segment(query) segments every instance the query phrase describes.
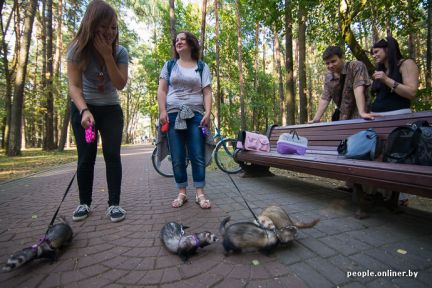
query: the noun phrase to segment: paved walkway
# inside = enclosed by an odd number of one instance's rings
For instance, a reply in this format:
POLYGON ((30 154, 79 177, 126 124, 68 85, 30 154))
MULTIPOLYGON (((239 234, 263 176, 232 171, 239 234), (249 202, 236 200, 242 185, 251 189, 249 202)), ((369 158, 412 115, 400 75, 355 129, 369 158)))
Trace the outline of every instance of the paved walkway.
MULTIPOLYGON (((164 222, 175 221, 190 226, 189 231, 211 230, 218 234, 219 222, 229 214, 233 221, 248 220, 252 218, 228 177, 219 171, 208 171, 206 193, 212 201, 212 210, 202 210, 193 202, 193 193, 189 193, 189 202, 179 209, 169 208, 175 194, 173 179, 161 177, 154 171, 150 161, 152 146, 133 146, 123 148, 123 191, 121 204, 128 212, 126 220, 120 223, 112 223, 105 216, 107 196, 104 164, 103 159, 98 158, 95 177, 93 212, 87 220, 77 223, 70 221, 75 235, 72 244, 63 252, 58 261, 51 265, 44 260, 36 260, 10 273, 0 273, 0 287, 362 287, 432 287, 432 234, 431 213, 417 213, 408 209, 405 213, 395 215, 379 208, 370 219, 360 220, 354 219, 350 196, 325 186, 281 176, 265 178, 243 178, 233 177, 252 207, 259 212, 268 205, 277 204, 283 206, 295 218, 305 220, 320 217, 322 221, 314 228, 300 231, 298 239, 288 247, 280 247, 269 257, 253 251, 225 257, 220 242, 200 250, 189 264, 183 264, 177 256, 170 254, 160 245, 159 233, 164 222), (418 277, 347 277, 348 272, 381 272, 390 270, 396 272, 418 272, 418 277)), ((69 164, 46 172, 0 185, 0 261, 5 262, 11 253, 35 243, 44 232, 56 208, 73 173, 75 164, 69 164)), ((71 214, 78 202, 77 186, 75 182, 59 213, 71 220, 71 214)))

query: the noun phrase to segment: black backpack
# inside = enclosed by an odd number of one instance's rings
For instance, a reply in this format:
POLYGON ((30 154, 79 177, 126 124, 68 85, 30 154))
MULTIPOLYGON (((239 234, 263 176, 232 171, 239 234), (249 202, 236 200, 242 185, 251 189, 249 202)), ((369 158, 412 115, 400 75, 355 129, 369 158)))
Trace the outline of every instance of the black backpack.
MULTIPOLYGON (((167 62, 168 79, 168 87, 170 84, 170 78, 172 70, 177 61, 177 59, 172 59, 167 62)), ((199 72, 201 81, 201 87, 202 85, 202 76, 204 68, 204 62, 200 60, 198 60, 197 66, 199 67, 194 71, 199 72)))
POLYGON ((389 134, 384 153, 384 162, 412 164, 432 166, 432 128, 427 121, 421 120, 409 125, 405 125, 397 127, 389 134))

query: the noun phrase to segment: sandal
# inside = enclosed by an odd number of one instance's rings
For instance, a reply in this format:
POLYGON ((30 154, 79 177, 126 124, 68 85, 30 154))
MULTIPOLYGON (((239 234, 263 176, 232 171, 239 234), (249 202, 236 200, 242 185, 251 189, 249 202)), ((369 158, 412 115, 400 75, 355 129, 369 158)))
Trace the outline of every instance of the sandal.
POLYGON ((178 193, 178 194, 177 198, 173 200, 172 205, 173 208, 178 208, 182 206, 187 202, 187 198, 185 193, 178 193))
POLYGON ((200 196, 196 195, 195 203, 196 202, 202 209, 207 209, 211 208, 210 201, 207 199, 205 199, 205 195, 203 194, 198 195, 200 196))
POLYGON ((408 207, 408 199, 401 199, 403 200, 399 200, 399 206, 406 207, 408 207))

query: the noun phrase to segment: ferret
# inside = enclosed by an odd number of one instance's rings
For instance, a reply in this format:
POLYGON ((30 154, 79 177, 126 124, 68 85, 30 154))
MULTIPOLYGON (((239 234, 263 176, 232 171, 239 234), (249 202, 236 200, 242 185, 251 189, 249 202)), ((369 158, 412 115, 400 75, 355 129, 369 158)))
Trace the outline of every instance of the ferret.
POLYGON ((49 228, 44 238, 41 239, 39 243, 23 249, 11 255, 7 262, 3 267, 3 271, 8 272, 21 266, 35 259, 42 258, 49 258, 52 262, 57 260, 60 248, 64 246, 69 244, 72 240, 73 234, 72 228, 66 223, 60 223, 54 225, 49 228))
POLYGON ((290 241, 294 240, 296 234, 298 229, 311 228, 315 226, 321 219, 316 219, 309 223, 299 222, 292 221, 284 209, 278 206, 269 206, 261 212, 261 214, 257 217, 259 222, 260 226, 266 229, 275 229, 279 230, 279 234, 281 243, 287 243, 290 241))
POLYGON ((185 262, 188 260, 191 255, 195 254, 198 248, 202 248, 211 244, 217 241, 218 239, 213 233, 206 231, 186 236, 184 230, 188 228, 187 226, 184 226, 175 222, 171 222, 164 225, 161 230, 160 235, 161 240, 164 245, 169 252, 176 254, 185 262))
POLYGON ((275 231, 264 229, 251 222, 241 222, 232 224, 225 229, 226 223, 230 221, 230 217, 227 217, 221 222, 219 231, 223 238, 223 246, 225 250, 225 256, 231 251, 236 252, 241 252, 242 248, 248 248, 250 247, 255 248, 268 255, 278 244, 279 240, 275 231))

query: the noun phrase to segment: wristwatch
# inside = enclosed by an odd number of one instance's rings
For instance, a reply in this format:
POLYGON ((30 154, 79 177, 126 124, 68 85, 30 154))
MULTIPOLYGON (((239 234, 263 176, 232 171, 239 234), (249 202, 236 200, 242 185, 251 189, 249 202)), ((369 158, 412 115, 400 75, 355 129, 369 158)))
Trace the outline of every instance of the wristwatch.
POLYGON ((80 113, 81 118, 82 116, 85 111, 89 111, 89 109, 87 108, 85 108, 81 110, 80 113))
POLYGON ((396 81, 395 80, 391 89, 391 93, 394 92, 394 91, 400 83, 396 81))

